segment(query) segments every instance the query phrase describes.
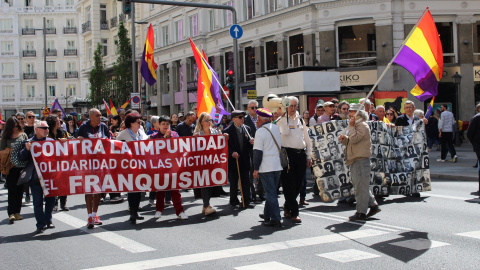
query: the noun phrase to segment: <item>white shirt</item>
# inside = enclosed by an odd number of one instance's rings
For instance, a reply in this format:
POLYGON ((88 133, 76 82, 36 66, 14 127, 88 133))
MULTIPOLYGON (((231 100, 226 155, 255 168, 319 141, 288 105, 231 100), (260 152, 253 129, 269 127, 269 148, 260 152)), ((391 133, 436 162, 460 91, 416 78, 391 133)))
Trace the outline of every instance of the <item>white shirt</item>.
POLYGON ((287 117, 282 117, 277 123, 280 130, 281 135, 282 147, 292 148, 297 149, 306 149, 306 153, 307 159, 311 159, 311 155, 312 149, 311 142, 310 138, 308 134, 308 128, 306 127, 306 123, 301 124, 300 117, 297 111, 295 118, 293 118, 287 114, 288 118, 288 124, 287 121, 287 117))
POLYGON ((257 129, 254 142, 253 149, 263 151, 262 163, 260 165, 259 169, 259 173, 263 173, 283 170, 281 163, 279 154, 279 150, 276 145, 273 139, 271 134, 265 129, 267 128, 271 131, 279 147, 281 147, 281 137, 279 128, 276 124, 268 123, 257 129))

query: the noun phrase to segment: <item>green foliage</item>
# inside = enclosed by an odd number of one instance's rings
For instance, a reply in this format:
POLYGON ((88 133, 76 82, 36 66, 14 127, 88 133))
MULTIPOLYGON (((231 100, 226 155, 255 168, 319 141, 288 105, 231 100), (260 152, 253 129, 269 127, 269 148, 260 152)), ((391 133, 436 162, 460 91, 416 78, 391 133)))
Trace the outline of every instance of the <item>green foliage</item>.
POLYGON ((118 41, 116 42, 117 48, 116 54, 117 58, 113 66, 114 79, 112 85, 116 86, 115 87, 112 92, 112 100, 115 100, 115 103, 122 104, 128 100, 132 91, 133 86, 132 71, 132 47, 130 39, 128 36, 128 32, 122 21, 118 28, 118 41))
POLYGON ((90 87, 90 93, 89 98, 93 107, 103 104, 103 100, 105 92, 105 88, 107 80, 105 73, 105 64, 103 60, 102 53, 102 46, 98 42, 97 48, 94 52, 94 68, 91 70, 89 79, 90 87))

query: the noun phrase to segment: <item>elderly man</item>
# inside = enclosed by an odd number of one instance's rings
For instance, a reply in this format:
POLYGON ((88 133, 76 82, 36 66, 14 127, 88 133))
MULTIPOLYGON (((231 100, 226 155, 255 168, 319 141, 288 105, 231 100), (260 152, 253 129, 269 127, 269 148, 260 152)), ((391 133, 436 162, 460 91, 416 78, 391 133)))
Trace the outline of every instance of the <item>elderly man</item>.
MULTIPOLYGON (((89 120, 86 120, 80 127, 77 134, 77 139, 92 138, 111 138, 110 132, 108 128, 105 124, 101 122, 102 115, 98 109, 90 109, 89 114, 89 120)), ((100 193, 96 194, 85 194, 85 198, 88 216, 87 227, 89 229, 93 229, 95 225, 102 225, 103 223, 97 213, 101 197, 100 193)))
POLYGON ((325 112, 324 108, 324 104, 317 104, 315 110, 315 112, 314 116, 311 117, 309 121, 309 127, 313 127, 318 124, 319 124, 320 118, 325 112))
POLYGON ((30 180, 30 187, 33 198, 34 213, 37 224, 35 233, 39 234, 44 232, 48 228, 55 228, 52 222, 52 214, 55 203, 55 197, 44 197, 43 189, 40 183, 39 178, 34 166, 34 162, 30 150, 33 141, 37 141, 54 140, 47 137, 49 133, 49 125, 44 121, 40 121, 35 124, 35 134, 25 145, 25 147, 19 153, 18 159, 22 161, 28 161, 25 171, 29 171, 29 167, 32 172, 30 180), (45 199, 45 210, 43 203, 45 199))
POLYGON ((250 208, 254 207, 249 205, 251 200, 249 174, 251 159, 251 151, 253 143, 253 139, 250 139, 247 134, 251 132, 250 128, 244 124, 245 111, 235 110, 231 114, 233 124, 224 129, 223 132, 229 134, 228 145, 229 156, 228 161, 228 176, 230 184, 230 205, 235 208, 240 204, 238 197, 238 182, 240 177, 243 203, 241 204, 246 208, 250 208))
POLYGON ((368 114, 360 104, 351 104, 350 111, 350 120, 346 135, 341 134, 338 138, 339 141, 346 146, 345 151, 346 166, 350 165, 352 180, 355 189, 356 207, 356 211, 355 215, 349 217, 350 221, 363 220, 367 220, 367 218, 372 216, 381 211, 376 201, 369 188, 370 176, 370 163, 371 149, 370 128, 366 122, 368 118, 368 114), (366 214, 369 207, 370 211, 366 214), (358 115, 355 114, 358 110, 358 115))
POLYGON ((367 111, 368 116, 368 120, 373 121, 377 121, 379 120, 377 116, 373 113, 371 111, 371 107, 372 105, 370 99, 363 98, 359 100, 359 104, 363 104, 361 103, 363 102, 365 110, 366 113, 367 111))
MULTIPOLYGON (((245 117, 244 124, 250 128, 251 132, 250 135, 252 139, 253 137, 254 139, 257 128, 257 124, 258 118, 256 110, 257 110, 258 106, 258 102, 255 100, 251 100, 248 102, 247 109, 248 113, 245 117)), ((264 199, 263 190, 263 186, 262 188, 261 181, 258 187, 258 191, 256 193, 255 189, 253 173, 253 166, 250 170, 249 174, 250 190, 251 188, 252 200, 255 201, 256 199, 256 195, 257 193, 261 201, 262 200, 264 199)), ((253 152, 251 152, 250 155, 253 156, 253 152)))
POLYGON ((298 106, 298 100, 295 96, 290 96, 290 105, 287 109, 287 113, 276 123, 280 129, 282 147, 286 148, 290 166, 282 171, 281 178, 285 198, 284 213, 284 217, 289 218, 296 223, 300 223, 299 210, 299 205, 296 199, 302 189, 304 177, 307 167, 311 167, 312 163, 311 157, 312 149, 311 141, 308 133, 308 129, 302 119, 297 110, 298 106))
POLYGON ((325 113, 321 116, 317 122, 320 124, 326 122, 333 120, 341 120, 341 119, 336 112, 335 104, 332 102, 328 101, 323 104, 324 110, 325 108, 325 113))
POLYGON ((196 119, 196 115, 194 111, 190 111, 188 112, 187 112, 185 117, 185 121, 184 121, 177 125, 176 131, 180 137, 189 136, 193 136, 193 134, 195 129, 195 125, 194 123, 196 119))
POLYGON ((343 101, 339 103, 337 110, 338 116, 342 119, 340 120, 344 120, 348 119, 349 111, 349 106, 350 106, 348 102, 347 101, 343 101))
POLYGON ((277 189, 280 179, 281 172, 283 169, 280 162, 279 149, 281 142, 281 138, 280 131, 277 125, 270 123, 273 115, 268 109, 262 108, 257 110, 258 120, 257 125, 259 128, 257 131, 253 148, 253 156, 254 178, 260 177, 262 183, 265 191, 265 204, 264 213, 259 216, 266 221, 262 225, 273 227, 281 227, 281 219, 279 205, 277 195, 277 189))
POLYGON ((380 121, 384 122, 388 124, 390 124, 389 120, 385 117, 386 113, 385 108, 383 105, 378 105, 376 108, 375 113, 378 118, 378 121, 380 121))

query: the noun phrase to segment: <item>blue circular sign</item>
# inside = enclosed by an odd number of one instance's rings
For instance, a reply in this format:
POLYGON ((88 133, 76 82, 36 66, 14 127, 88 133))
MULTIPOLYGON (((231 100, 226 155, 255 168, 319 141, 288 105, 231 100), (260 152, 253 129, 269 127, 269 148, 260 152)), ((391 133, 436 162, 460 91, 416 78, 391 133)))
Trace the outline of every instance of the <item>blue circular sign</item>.
POLYGON ((135 103, 139 103, 140 102, 140 98, 138 96, 134 96, 132 100, 134 104, 135 103))
POLYGON ((230 27, 230 31, 229 31, 232 38, 237 39, 241 38, 243 34, 243 30, 241 26, 237 24, 235 24, 230 27))

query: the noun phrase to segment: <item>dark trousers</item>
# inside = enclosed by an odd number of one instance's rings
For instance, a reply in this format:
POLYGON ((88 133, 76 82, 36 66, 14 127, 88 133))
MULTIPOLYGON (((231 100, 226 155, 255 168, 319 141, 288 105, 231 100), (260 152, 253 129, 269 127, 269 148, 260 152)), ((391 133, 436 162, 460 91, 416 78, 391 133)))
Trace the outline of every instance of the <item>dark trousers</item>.
POLYGON ((214 187, 205 187, 200 189, 201 193, 201 195, 203 202, 203 207, 208 207, 210 204, 210 200, 212 193, 214 189, 214 187))
POLYGON ((130 214, 135 216, 137 215, 141 199, 142 193, 143 192, 131 192, 127 193, 127 198, 130 210, 130 214))
POLYGON ((477 168, 479 180, 479 194, 478 194, 480 197, 480 149, 476 150, 475 151, 477 158, 477 168))
POLYGON ((305 174, 306 170, 306 155, 305 151, 296 149, 286 148, 289 161, 289 168, 283 170, 281 174, 281 179, 283 191, 285 199, 284 209, 290 211, 291 216, 294 217, 299 215, 299 206, 296 198, 299 195, 302 188, 305 174))
POLYGON ((453 159, 456 154, 456 151, 453 142, 453 132, 442 132, 441 142, 441 159, 445 159, 447 155, 448 150, 449 151, 452 159, 453 159), (447 150, 447 146, 448 144, 448 148, 447 150))
MULTIPOLYGON (((230 187, 230 204, 233 206, 239 205, 240 203, 238 199, 238 179, 239 181, 238 171, 236 167, 233 169, 229 169, 228 173, 229 177, 230 187)), ((245 206, 249 204, 250 202, 251 195, 250 190, 249 171, 241 168, 240 169, 241 185, 242 189, 244 202, 245 202, 245 206)))
POLYGON ((67 200, 67 196, 59 196, 57 197, 56 198, 55 205, 58 206, 58 203, 60 200, 60 204, 62 207, 66 205, 67 200))
POLYGON ((17 214, 15 213, 20 213, 24 188, 23 184, 19 186, 17 184, 22 168, 12 168, 6 178, 6 180, 8 191, 8 205, 7 209, 8 215, 17 214))

